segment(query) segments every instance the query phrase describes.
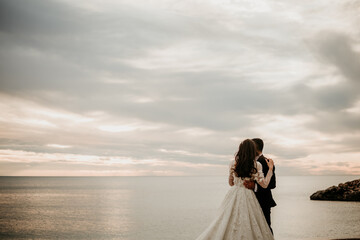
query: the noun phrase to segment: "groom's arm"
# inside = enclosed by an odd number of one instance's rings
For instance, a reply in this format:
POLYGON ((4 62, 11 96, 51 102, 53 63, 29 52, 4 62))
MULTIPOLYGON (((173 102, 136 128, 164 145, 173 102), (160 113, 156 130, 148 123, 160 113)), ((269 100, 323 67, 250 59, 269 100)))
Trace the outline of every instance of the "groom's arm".
MULTIPOLYGON (((268 189, 272 189, 276 188, 276 178, 275 171, 275 167, 274 165, 273 171, 273 175, 270 180, 268 187, 267 187, 268 189)), ((267 164, 265 158, 267 157, 265 157, 261 159, 260 162, 263 168, 264 175, 266 176, 269 169, 268 165, 267 164)))
POLYGON ((276 178, 275 171, 275 167, 274 165, 273 171, 273 175, 271 179, 268 187, 269 189, 273 189, 276 188, 276 178))
POLYGON ((251 180, 245 180, 243 183, 244 186, 248 189, 256 191, 256 185, 255 181, 251 180))

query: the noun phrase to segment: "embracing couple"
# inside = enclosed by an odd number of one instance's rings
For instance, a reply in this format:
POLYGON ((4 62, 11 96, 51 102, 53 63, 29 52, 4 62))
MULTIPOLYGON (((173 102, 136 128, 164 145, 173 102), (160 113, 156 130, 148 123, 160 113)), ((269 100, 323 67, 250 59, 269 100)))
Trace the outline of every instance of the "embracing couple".
POLYGON ((270 240, 274 239, 270 225, 270 211, 276 204, 272 197, 271 189, 275 188, 276 183, 274 163, 272 159, 265 158, 262 154, 264 143, 260 138, 247 139, 240 143, 239 148, 233 161, 231 161, 229 171, 229 183, 231 187, 221 205, 215 218, 210 225, 196 240, 270 240))

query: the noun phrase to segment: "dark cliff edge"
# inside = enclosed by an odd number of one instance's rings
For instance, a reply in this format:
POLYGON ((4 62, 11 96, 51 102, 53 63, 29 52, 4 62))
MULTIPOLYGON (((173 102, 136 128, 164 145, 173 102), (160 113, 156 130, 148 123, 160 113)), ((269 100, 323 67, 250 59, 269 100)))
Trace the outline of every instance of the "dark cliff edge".
POLYGON ((356 180, 355 180, 344 183, 340 183, 338 186, 334 186, 327 188, 328 189, 318 191, 312 194, 310 197, 311 200, 317 200, 338 201, 359 201, 360 203, 360 179, 356 180))

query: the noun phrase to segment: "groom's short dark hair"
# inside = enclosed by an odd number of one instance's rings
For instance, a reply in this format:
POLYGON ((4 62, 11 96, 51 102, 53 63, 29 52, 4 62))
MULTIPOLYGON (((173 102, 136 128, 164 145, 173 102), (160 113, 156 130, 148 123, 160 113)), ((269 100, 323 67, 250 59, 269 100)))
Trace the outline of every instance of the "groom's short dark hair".
POLYGON ((251 139, 255 142, 257 150, 262 152, 263 150, 264 144, 262 139, 258 138, 253 138, 255 139, 251 139))

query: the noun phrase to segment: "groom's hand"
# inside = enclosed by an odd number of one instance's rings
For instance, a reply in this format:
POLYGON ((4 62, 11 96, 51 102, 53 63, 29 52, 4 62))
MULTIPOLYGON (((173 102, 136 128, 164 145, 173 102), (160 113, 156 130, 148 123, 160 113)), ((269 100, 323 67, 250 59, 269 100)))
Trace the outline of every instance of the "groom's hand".
POLYGON ((244 185, 247 189, 254 190, 255 188, 255 182, 250 180, 245 180, 243 184, 244 184, 244 185))

